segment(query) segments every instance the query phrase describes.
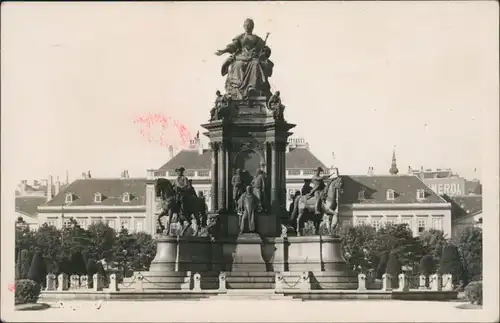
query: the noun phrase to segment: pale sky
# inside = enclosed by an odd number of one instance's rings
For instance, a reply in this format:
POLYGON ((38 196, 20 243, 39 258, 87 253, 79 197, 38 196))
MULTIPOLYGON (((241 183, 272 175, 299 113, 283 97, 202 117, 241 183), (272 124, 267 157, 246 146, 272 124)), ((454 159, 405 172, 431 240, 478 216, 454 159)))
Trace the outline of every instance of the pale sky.
MULTIPOLYGON (((388 173, 394 145, 400 172, 405 173, 408 166, 431 168, 451 168, 468 178, 481 178, 482 133, 488 112, 498 108, 498 5, 494 2, 414 2, 206 3, 3 3, 1 12, 2 168, 14 166, 16 179, 46 178, 48 174, 64 178, 67 169, 71 180, 90 169, 94 177, 116 177, 126 168, 132 177, 144 177, 147 169, 160 167, 168 158, 168 148, 146 141, 134 119, 143 114, 160 113, 185 124, 194 136, 208 118, 217 89, 224 90, 224 79, 220 74, 220 67, 226 56, 216 57, 213 52, 222 48, 241 32, 244 19, 251 16, 255 22, 255 33, 264 38, 266 31, 271 33, 268 40, 275 66, 271 80, 272 89, 281 91, 287 121, 297 124, 294 136, 305 138, 316 156, 329 165, 335 152, 335 162, 342 174, 365 174, 371 164, 377 173, 388 173)), ((169 143, 179 146, 179 138, 171 125, 166 135, 169 143)))

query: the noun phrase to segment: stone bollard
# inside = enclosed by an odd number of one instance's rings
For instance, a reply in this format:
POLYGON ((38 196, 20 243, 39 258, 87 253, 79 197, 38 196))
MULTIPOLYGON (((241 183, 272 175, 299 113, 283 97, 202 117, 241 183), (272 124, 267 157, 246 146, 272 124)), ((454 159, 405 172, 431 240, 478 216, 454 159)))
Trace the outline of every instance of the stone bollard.
POLYGON ((226 274, 225 272, 221 272, 219 275, 219 287, 218 291, 221 292, 227 292, 226 279, 226 274))
POLYGON ((102 291, 103 289, 103 282, 102 275, 101 275, 97 273, 93 275, 93 290, 96 291, 102 291))
POLYGON ((118 286, 117 277, 115 273, 114 273, 109 276, 109 290, 112 292, 117 292, 118 290, 118 286))
POLYGON ((185 290, 187 291, 191 290, 192 273, 191 271, 187 271, 186 274, 185 278, 184 276, 184 281, 181 285, 181 290, 185 290))
POLYGON ((80 288, 85 289, 89 288, 88 279, 88 275, 81 275, 80 278, 80 288))
POLYGON ((58 277, 58 285, 57 290, 60 291, 64 291, 68 290, 68 276, 64 273, 60 273, 58 277))
POLYGON ((134 277, 135 283, 135 291, 138 292, 143 292, 144 290, 143 283, 144 277, 142 273, 138 272, 139 273, 135 273, 134 277))
POLYGON ((311 290, 311 286, 310 281, 309 272, 304 272, 301 274, 300 285, 300 290, 304 292, 308 292, 311 290))
POLYGON ((392 276, 389 274, 386 273, 382 275, 382 290, 385 291, 392 291, 392 284, 391 282, 392 276))
POLYGON ((201 274, 199 273, 195 273, 193 277, 194 281, 193 284, 193 291, 197 292, 201 292, 202 291, 201 286, 201 274))
POLYGON ((398 275, 398 277, 399 285, 397 289, 399 291, 409 291, 409 282, 408 277, 406 274, 402 273, 398 275))
POLYGON ((51 273, 46 276, 46 289, 44 290, 50 291, 54 291, 56 288, 56 276, 52 273, 51 273))
POLYGON ((358 286, 357 290, 360 291, 366 291, 366 275, 364 273, 360 273, 359 275, 358 273, 358 286))
POLYGON ((424 275, 420 275, 419 278, 419 287, 417 287, 421 290, 425 290, 426 288, 426 276, 424 275))
POLYGON ((441 275, 437 274, 433 274, 430 278, 430 282, 431 290, 434 291, 441 291, 442 289, 442 279, 441 275))
POLYGON ((276 272, 275 277, 275 292, 278 293, 282 293, 284 290, 284 285, 283 287, 284 282, 284 278, 282 273, 280 272, 276 272))
POLYGON ((442 290, 447 291, 451 291, 453 290, 453 286, 452 275, 450 274, 444 274, 442 277, 442 290))
POLYGON ((77 275, 71 275, 69 278, 70 285, 70 289, 79 289, 80 287, 80 277, 77 275))

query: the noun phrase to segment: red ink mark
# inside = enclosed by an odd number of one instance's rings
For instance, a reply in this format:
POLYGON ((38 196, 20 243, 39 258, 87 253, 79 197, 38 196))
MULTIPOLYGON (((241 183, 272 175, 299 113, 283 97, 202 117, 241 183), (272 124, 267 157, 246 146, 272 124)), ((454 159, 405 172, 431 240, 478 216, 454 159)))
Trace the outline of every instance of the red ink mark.
POLYGON ((133 122, 134 123, 142 126, 139 131, 140 135, 150 143, 158 144, 163 147, 174 146, 184 146, 189 144, 192 137, 186 126, 177 120, 174 120, 169 116, 158 113, 146 113, 135 118, 133 122), (171 130, 175 131, 173 134, 171 130), (171 124, 174 128, 170 127, 171 124))
POLYGON ((11 283, 9 284, 8 285, 8 290, 11 292, 15 292, 15 284, 11 283))

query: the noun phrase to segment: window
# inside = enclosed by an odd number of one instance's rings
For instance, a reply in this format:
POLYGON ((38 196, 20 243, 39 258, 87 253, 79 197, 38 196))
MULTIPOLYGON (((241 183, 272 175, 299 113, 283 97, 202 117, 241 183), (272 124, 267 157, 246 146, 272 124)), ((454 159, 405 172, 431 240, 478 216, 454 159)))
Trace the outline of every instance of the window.
POLYGON ((365 198, 365 190, 363 189, 359 191, 358 194, 358 200, 364 200, 365 198))
POLYGON ((418 189, 417 192, 417 198, 418 200, 422 200, 425 199, 425 190, 421 189, 418 189))
POLYGON ((378 231, 380 229, 381 225, 381 218, 372 218, 371 220, 371 224, 375 229, 376 230, 378 231))
POLYGON ((343 227, 347 227, 351 226, 351 220, 342 220, 341 225, 343 227))
POLYGON ((101 218, 92 218, 91 220, 91 224, 96 224, 100 222, 101 222, 101 218))
POLYGON ((130 226, 130 220, 128 219, 120 219, 120 228, 118 229, 122 229, 123 228, 128 230, 130 229, 129 224, 130 226))
POLYGON ((138 232, 142 232, 144 227, 144 219, 136 219, 135 224, 135 231, 138 232))
POLYGON ((443 218, 441 217, 433 217, 432 222, 432 229, 437 230, 443 230, 443 218))
POLYGON ((67 203, 71 203, 73 200, 73 194, 71 193, 67 193, 65 198, 65 202, 67 203))
POLYGON ((193 177, 195 176, 195 172, 192 170, 186 170, 184 174, 186 177, 193 177))
POLYGON ((105 222, 110 228, 115 229, 116 229, 116 219, 112 218, 113 219, 106 219, 105 222))
POLYGON ((419 217, 417 220, 417 225, 418 233, 423 233, 426 229, 426 218, 419 217))
POLYGON ((94 202, 97 203, 101 203, 102 201, 102 197, 101 193, 95 193, 94 198, 94 202))
POLYGON ((123 194, 123 196, 122 201, 126 203, 129 202, 130 202, 130 194, 127 192, 123 194))
POLYGON ((288 170, 288 175, 293 176, 299 176, 300 174, 300 170, 293 169, 289 169, 291 170, 288 170))
POLYGON ((52 226, 57 227, 57 218, 49 218, 51 219, 47 219, 47 224, 48 226, 52 226))
POLYGON ((79 218, 75 221, 77 221, 78 225, 82 228, 86 229, 87 223, 87 219, 85 218, 79 218))
POLYGON ((394 200, 395 196, 395 194, 394 190, 390 189, 388 189, 386 193, 386 199, 389 200, 394 200))
POLYGON ((209 171, 198 171, 198 176, 201 177, 209 177, 210 175, 209 171))
POLYGON ((71 223, 71 218, 63 218, 63 227, 69 227, 71 223))
POLYGON ((304 170, 303 173, 303 175, 314 175, 315 171, 316 170, 304 170))
POLYGON ((394 225, 398 223, 398 218, 396 217, 387 217, 386 222, 387 225, 394 225))
POLYGON ((367 218, 365 217, 360 217, 362 218, 357 218, 356 221, 356 225, 363 225, 367 224, 367 218))
POLYGON ((155 177, 165 177, 166 175, 166 171, 155 171, 154 174, 155 177))
POLYGON ((176 172, 174 171, 168 171, 168 176, 172 177, 177 176, 176 172))
POLYGON ((402 217, 401 220, 401 224, 406 224, 411 231, 412 228, 412 218, 406 217, 402 217))

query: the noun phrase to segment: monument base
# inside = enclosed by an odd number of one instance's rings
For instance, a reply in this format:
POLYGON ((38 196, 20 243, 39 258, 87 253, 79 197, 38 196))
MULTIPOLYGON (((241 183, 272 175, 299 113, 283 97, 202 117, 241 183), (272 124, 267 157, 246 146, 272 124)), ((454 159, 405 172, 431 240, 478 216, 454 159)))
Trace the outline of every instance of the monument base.
POLYGON ((262 256, 262 240, 258 233, 244 233, 239 235, 236 241, 236 247, 233 256, 233 262, 231 271, 236 272, 266 272, 266 265, 264 260, 262 256))

